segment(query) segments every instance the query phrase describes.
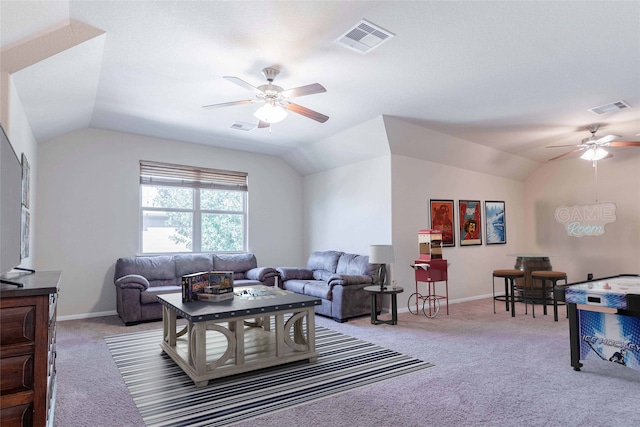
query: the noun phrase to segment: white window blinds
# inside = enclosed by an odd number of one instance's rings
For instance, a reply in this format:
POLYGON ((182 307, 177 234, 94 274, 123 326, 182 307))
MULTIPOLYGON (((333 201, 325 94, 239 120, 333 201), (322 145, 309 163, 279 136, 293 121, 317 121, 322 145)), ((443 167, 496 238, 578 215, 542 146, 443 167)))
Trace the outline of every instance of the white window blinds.
POLYGON ((248 191, 248 174, 244 172, 231 171, 187 166, 166 163, 146 161, 140 160, 140 184, 163 186, 198 188, 207 188, 223 190, 248 191))

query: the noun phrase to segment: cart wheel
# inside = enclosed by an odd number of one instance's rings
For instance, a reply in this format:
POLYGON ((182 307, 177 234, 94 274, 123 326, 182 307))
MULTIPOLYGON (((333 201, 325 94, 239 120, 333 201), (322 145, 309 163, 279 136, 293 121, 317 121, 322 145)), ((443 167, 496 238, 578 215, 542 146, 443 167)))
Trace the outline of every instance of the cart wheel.
POLYGON ((433 295, 428 295, 430 296, 425 297, 423 305, 423 312, 426 317, 431 318, 435 318, 439 312, 440 306, 439 298, 433 295))
POLYGON ((416 315, 420 312, 419 311, 420 302, 423 298, 421 294, 419 293, 415 293, 411 294, 408 300, 408 308, 410 313, 416 315))

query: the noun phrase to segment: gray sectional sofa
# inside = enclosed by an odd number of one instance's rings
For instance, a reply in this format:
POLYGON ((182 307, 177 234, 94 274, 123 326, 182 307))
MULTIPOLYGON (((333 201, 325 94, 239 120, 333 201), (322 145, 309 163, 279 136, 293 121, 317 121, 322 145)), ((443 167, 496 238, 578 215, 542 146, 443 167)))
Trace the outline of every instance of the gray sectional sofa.
POLYGON ((121 319, 128 325, 151 320, 158 320, 162 318, 162 306, 157 301, 157 295, 181 292, 181 279, 183 275, 205 271, 234 271, 234 286, 244 286, 260 284, 270 286, 274 286, 277 282, 278 271, 271 267, 258 267, 256 258, 253 253, 227 254, 197 253, 161 256, 128 257, 117 259, 115 267, 114 282, 116 287, 117 305, 117 311, 121 319))
MULTIPOLYGON (((339 322, 344 322, 351 318, 371 314, 371 300, 370 295, 362 289, 373 284, 376 276, 377 264, 370 264, 368 256, 346 253, 338 251, 318 251, 312 253, 308 259, 306 268, 298 267, 277 267, 281 282, 281 288, 298 293, 321 298, 322 304, 315 307, 316 314, 330 317, 339 322)), ((381 302, 378 298, 376 312, 381 312, 381 302)))

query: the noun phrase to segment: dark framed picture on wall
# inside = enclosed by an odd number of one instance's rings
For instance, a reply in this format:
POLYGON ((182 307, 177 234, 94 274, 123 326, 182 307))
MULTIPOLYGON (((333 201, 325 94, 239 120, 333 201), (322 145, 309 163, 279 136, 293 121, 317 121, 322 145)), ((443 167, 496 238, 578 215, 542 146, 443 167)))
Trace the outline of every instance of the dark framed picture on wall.
POLYGON ((482 215, 480 201, 472 200, 459 200, 459 216, 460 246, 482 245, 482 236, 481 227, 482 223, 481 219, 482 215))
POLYGON ((485 201, 485 224, 486 244, 506 244, 506 226, 505 205, 505 201, 485 201))
POLYGON ((454 204, 453 200, 448 200, 430 199, 430 219, 431 229, 435 229, 442 232, 442 246, 447 247, 455 246, 455 237, 454 204))

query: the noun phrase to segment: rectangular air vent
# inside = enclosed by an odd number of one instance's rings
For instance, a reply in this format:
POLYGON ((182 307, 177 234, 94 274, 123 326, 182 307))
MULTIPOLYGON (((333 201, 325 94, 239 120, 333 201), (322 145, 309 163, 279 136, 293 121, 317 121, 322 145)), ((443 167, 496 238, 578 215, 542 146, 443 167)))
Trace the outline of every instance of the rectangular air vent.
POLYGON ((243 131, 248 131, 252 130, 257 126, 254 124, 243 122, 236 122, 230 126, 230 128, 243 131))
POLYGON ((609 113, 626 109, 631 107, 626 101, 621 100, 615 102, 596 107, 587 110, 599 115, 609 113))
POLYGON ((348 49, 353 50, 362 54, 366 54, 386 41, 395 36, 396 35, 382 28, 363 19, 334 41, 335 43, 348 49))

